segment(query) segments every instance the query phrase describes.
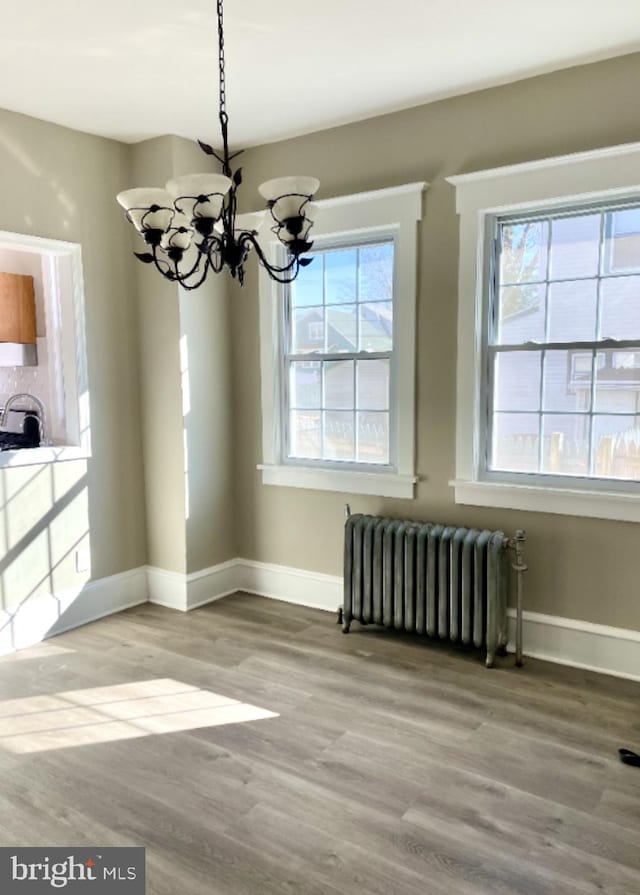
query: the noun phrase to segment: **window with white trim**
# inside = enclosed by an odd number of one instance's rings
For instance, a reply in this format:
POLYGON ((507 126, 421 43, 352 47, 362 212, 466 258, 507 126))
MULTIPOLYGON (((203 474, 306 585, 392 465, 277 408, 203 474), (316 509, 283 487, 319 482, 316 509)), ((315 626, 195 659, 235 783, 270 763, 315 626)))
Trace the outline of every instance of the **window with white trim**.
MULTIPOLYGON (((276 284, 260 272, 260 316, 263 446, 262 478, 265 484, 408 498, 414 497, 415 337, 417 243, 417 223, 422 215, 423 182, 390 189, 319 201, 313 233, 312 261, 291 285, 276 284)), ((278 245, 269 248, 277 262, 278 245)))
POLYGON ((287 460, 324 464, 394 466, 390 438, 390 396, 393 390, 393 321, 394 241, 391 237, 372 242, 344 241, 338 245, 311 253, 312 261, 284 291, 283 414, 287 460))
POLYGON ((483 392, 487 422, 484 460, 488 472, 634 481, 640 478, 640 201, 569 207, 558 211, 497 216, 488 296, 487 379, 483 392))
POLYGON ((451 482, 457 503, 640 522, 640 176, 640 142, 449 177, 456 191, 456 205, 460 220, 455 478, 451 482))

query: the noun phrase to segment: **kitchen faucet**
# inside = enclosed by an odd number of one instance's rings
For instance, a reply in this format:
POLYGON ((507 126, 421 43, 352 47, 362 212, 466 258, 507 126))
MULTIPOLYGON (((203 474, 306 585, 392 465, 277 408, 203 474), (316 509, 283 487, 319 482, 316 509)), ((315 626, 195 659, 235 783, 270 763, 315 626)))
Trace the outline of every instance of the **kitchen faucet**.
POLYGON ((38 409, 38 414, 37 416, 39 432, 39 446, 46 444, 46 414, 44 406, 40 399, 29 393, 18 393, 11 396, 6 402, 0 413, 0 428, 5 428, 8 413, 15 402, 27 400, 36 405, 38 409))

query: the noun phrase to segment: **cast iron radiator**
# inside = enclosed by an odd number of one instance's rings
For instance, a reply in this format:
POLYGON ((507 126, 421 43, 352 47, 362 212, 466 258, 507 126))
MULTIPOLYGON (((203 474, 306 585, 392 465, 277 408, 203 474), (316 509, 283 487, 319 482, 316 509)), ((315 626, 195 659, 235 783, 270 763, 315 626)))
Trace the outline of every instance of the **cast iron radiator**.
POLYGON ((486 649, 486 665, 491 668, 496 654, 505 654, 507 641, 507 596, 509 581, 509 549, 515 549, 517 583, 516 664, 522 664, 522 587, 521 574, 526 568, 522 558, 524 532, 518 532, 515 539, 508 539, 503 532, 428 523, 417 523, 373 516, 355 514, 348 516, 345 527, 344 574, 344 602, 338 616, 347 634, 352 620, 425 635, 486 649))

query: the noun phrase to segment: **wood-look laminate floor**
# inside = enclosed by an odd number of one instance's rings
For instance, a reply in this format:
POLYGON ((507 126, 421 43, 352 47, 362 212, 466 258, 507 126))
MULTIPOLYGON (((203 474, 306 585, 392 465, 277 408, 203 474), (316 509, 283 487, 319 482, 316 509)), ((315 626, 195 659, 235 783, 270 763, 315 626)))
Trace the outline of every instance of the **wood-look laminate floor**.
POLYGON ((356 624, 346 637, 327 613, 239 594, 185 615, 148 604, 57 637, 40 646, 0 660, 0 845, 144 845, 147 849, 147 895, 325 895, 372 892, 387 895, 512 895, 640 895, 640 770, 619 763, 617 746, 640 747, 640 685, 532 660, 516 671, 508 658, 488 672, 478 657, 356 624))

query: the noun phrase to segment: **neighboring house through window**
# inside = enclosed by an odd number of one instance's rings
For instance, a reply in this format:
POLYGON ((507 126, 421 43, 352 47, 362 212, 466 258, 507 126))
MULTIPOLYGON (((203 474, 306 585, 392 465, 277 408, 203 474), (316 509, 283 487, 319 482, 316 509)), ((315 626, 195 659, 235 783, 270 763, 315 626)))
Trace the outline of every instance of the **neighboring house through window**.
POLYGON ((640 355, 640 235, 625 222, 639 218, 640 206, 608 205, 579 207, 531 218, 506 216, 495 219, 493 271, 489 292, 488 377, 482 398, 487 407, 486 468, 491 471, 637 481, 640 477, 640 410, 637 359, 640 355), (616 260, 624 257, 622 269, 616 260))
POLYGON ((295 460, 307 459, 391 466, 393 461, 389 435, 391 362, 393 355, 393 300, 394 244, 392 239, 384 242, 357 243, 313 253, 313 263, 302 270, 297 280, 284 290, 284 415, 286 457, 295 460))
POLYGON ((263 477, 264 483, 398 497, 414 496, 414 424, 416 243, 424 183, 412 185, 320 202, 313 234, 312 261, 291 284, 279 285, 261 276, 261 357, 263 412, 263 477))
POLYGON ((457 502, 640 520, 640 185, 636 173, 640 157, 640 146, 635 145, 449 178, 456 186, 461 225, 458 368, 458 442, 455 486, 457 502))

